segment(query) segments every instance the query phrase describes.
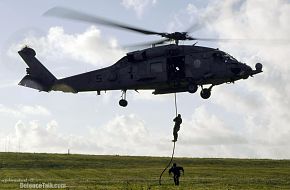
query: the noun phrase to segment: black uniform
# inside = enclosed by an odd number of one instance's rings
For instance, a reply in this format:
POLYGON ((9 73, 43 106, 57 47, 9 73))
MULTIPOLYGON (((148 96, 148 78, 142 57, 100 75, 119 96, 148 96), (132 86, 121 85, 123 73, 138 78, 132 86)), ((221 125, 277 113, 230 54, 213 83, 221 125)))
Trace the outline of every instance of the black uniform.
POLYGON ((181 116, 179 113, 178 116, 173 119, 175 120, 173 120, 175 123, 173 130, 173 134, 174 138, 173 142, 176 142, 178 137, 178 131, 180 130, 180 126, 182 122, 181 116))
POLYGON ((169 170, 169 174, 173 173, 174 176, 173 177, 175 185, 177 185, 178 187, 179 183, 179 178, 181 173, 179 172, 182 171, 184 175, 184 171, 183 167, 179 167, 175 165, 177 164, 175 162, 173 165, 169 170))

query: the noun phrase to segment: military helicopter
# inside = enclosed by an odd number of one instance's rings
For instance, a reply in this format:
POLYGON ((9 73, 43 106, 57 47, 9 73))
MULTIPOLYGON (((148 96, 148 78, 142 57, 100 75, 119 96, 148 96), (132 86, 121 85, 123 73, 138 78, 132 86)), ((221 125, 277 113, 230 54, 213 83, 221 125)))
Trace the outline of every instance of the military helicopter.
POLYGON ((60 7, 56 7, 47 11, 44 15, 100 24, 123 29, 148 35, 157 35, 165 38, 158 41, 142 44, 143 45, 152 45, 152 47, 146 49, 129 52, 114 64, 108 67, 64 78, 58 79, 49 71, 44 67, 36 57, 36 53, 31 47, 25 47, 18 52, 28 66, 27 70, 27 75, 20 81, 19 85, 47 92, 54 91, 60 91, 70 93, 74 93, 92 91, 96 91, 99 96, 101 91, 116 90, 121 90, 122 93, 119 105, 123 107, 127 107, 126 90, 154 90, 153 95, 184 92, 195 93, 201 87, 200 96, 204 99, 208 99, 211 95, 212 87, 225 83, 233 83, 238 80, 247 78, 254 75, 262 72, 262 63, 257 63, 254 70, 249 66, 236 60, 235 58, 227 53, 217 49, 207 47, 197 46, 195 42, 193 45, 179 45, 179 41, 189 40, 194 41, 218 41, 223 39, 195 38, 190 36, 189 31, 195 26, 193 26, 186 32, 161 33, 148 30, 123 24, 106 19, 90 15, 77 11, 60 7), (170 41, 174 41, 174 44, 161 45, 170 41), (203 85, 211 85, 207 89, 203 85))

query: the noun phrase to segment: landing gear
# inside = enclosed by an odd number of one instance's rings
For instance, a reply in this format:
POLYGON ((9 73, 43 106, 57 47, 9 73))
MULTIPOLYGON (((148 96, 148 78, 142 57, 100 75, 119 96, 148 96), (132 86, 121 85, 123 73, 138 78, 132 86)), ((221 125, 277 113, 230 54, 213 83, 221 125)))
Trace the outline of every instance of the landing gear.
POLYGON ((213 86, 212 84, 209 88, 203 88, 202 86, 202 89, 200 93, 200 96, 204 99, 208 99, 211 95, 211 90, 213 86))
POLYGON ((211 90, 209 89, 202 89, 200 93, 200 96, 204 99, 208 99, 211 95, 211 90))
POLYGON ((119 105, 123 107, 125 107, 129 104, 128 103, 126 99, 126 90, 122 90, 122 93, 121 98, 123 98, 119 101, 119 105))
POLYGON ((128 104, 127 100, 123 99, 122 99, 119 101, 119 105, 123 107, 126 107, 128 104))
POLYGON ((193 84, 189 84, 188 87, 188 92, 191 93, 195 93, 197 91, 198 87, 197 85, 193 84))

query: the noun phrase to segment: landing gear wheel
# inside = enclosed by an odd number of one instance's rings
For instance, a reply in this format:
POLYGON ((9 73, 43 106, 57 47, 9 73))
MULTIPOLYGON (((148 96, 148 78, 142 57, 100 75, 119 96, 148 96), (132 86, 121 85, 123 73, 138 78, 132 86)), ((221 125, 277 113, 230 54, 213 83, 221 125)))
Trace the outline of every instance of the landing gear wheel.
POLYGON ((123 107, 126 107, 128 104, 127 100, 123 99, 122 99, 119 101, 119 105, 123 107))
POLYGON ((195 93, 197 91, 198 87, 198 86, 194 84, 190 84, 189 86, 188 84, 188 92, 191 93, 195 93))
POLYGON ((125 89, 123 90, 122 91, 121 100, 119 101, 119 105, 123 107, 125 107, 129 104, 128 103, 126 99, 126 89, 125 89))
POLYGON ((200 96, 204 99, 208 99, 211 95, 211 90, 209 89, 202 89, 200 93, 200 96))

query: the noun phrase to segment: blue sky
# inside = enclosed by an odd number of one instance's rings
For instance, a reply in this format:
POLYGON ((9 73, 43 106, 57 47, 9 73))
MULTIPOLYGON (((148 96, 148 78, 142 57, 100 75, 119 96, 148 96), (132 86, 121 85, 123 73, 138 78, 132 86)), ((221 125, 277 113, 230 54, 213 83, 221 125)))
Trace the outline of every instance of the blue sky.
MULTIPOLYGON (((275 0, 270 3, 262 0, 248 1, 231 0, 221 1, 214 0, 206 1, 198 0, 188 1, 134 0, 112 1, 31 1, 0 1, 2 28, 0 39, 0 116, 1 123, 0 134, 0 151, 6 150, 32 152, 66 152, 68 147, 74 153, 170 156, 174 109, 174 95, 153 96, 150 92, 128 92, 129 107, 123 108, 117 104, 122 93, 118 91, 103 93, 101 97, 93 93, 66 94, 58 92, 44 93, 16 85, 25 74, 26 65, 17 54, 18 50, 26 44, 34 48, 40 61, 59 78, 100 68, 112 64, 125 55, 127 50, 122 49, 122 45, 159 39, 154 36, 145 36, 102 26, 76 22, 54 18, 43 17, 42 13, 55 6, 63 6, 148 29, 159 31, 183 31, 190 25, 206 18, 211 22, 192 35, 199 37, 248 38, 289 39, 290 2, 285 0, 275 0)), ((214 87, 210 100, 202 100, 199 95, 199 90, 196 94, 182 93, 177 95, 178 108, 184 119, 176 152, 176 156, 205 157, 243 157, 266 158, 290 158, 290 143, 286 141, 290 136, 289 121, 290 87, 288 83, 290 66, 287 55, 289 55, 289 44, 265 45, 216 43, 211 44, 199 42, 198 44, 222 49, 242 61, 252 66, 259 62, 263 63, 265 72, 258 76, 229 85, 214 87)))

